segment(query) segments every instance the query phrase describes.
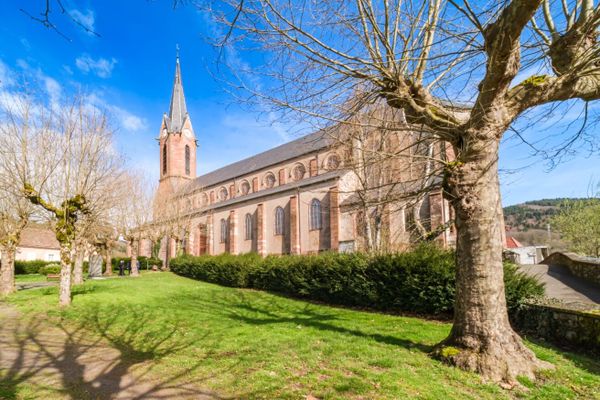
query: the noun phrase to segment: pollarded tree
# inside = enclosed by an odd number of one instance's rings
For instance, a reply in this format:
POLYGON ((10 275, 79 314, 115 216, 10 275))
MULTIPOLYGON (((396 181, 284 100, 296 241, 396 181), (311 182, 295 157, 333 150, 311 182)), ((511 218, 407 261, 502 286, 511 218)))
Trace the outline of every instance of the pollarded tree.
POLYGON ((107 115, 102 111, 85 103, 85 97, 77 97, 69 104, 65 104, 58 110, 53 111, 56 115, 51 128, 54 144, 52 151, 58 156, 52 158, 59 160, 56 168, 49 176, 47 185, 36 185, 36 181, 25 182, 23 192, 28 200, 46 210, 53 218, 53 228, 60 246, 61 266, 59 297, 59 305, 66 306, 71 303, 71 274, 72 256, 76 242, 78 221, 99 214, 105 204, 104 197, 109 193, 116 178, 122 174, 122 159, 113 146, 112 137, 113 132, 108 122, 107 115))
POLYGON ((51 172, 54 160, 50 156, 46 157, 53 144, 52 135, 48 133, 48 129, 52 122, 52 115, 37 103, 31 94, 22 91, 18 93, 5 92, 0 99, 0 251, 1 255, 0 274, 0 294, 5 295, 11 293, 15 290, 14 277, 14 268, 15 254, 23 229, 34 215, 35 207, 23 196, 22 189, 25 182, 35 180, 38 184, 43 185, 45 177, 42 171, 51 172))
MULTIPOLYGON (((479 372, 488 379, 513 383, 519 374, 534 378, 535 370, 548 364, 539 361, 509 325, 503 283, 501 226, 502 213, 498 174, 499 143, 509 129, 514 129, 517 119, 530 109, 541 115, 552 105, 569 100, 577 100, 585 104, 600 98, 600 63, 598 43, 600 8, 593 0, 509 0, 500 2, 383 0, 297 2, 289 0, 227 0, 209 3, 211 13, 224 29, 219 44, 225 46, 224 57, 230 55, 235 67, 228 78, 239 78, 235 85, 249 90, 252 99, 271 104, 285 115, 295 113, 336 123, 346 122, 357 108, 344 108, 359 90, 366 105, 382 99, 392 108, 402 109, 409 124, 428 130, 451 146, 456 159, 444 165, 444 195, 456 210, 457 246, 457 283, 454 322, 450 335, 437 350, 450 362, 467 370, 479 372), (246 63, 236 63, 245 50, 253 53, 246 63)), ((567 145, 575 141, 576 135, 567 139, 567 145)))

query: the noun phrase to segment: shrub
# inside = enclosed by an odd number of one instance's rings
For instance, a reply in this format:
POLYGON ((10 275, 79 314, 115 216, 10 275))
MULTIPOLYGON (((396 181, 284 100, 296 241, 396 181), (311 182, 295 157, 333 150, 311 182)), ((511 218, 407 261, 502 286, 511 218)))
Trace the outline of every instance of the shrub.
POLYGON ((53 263, 52 261, 36 260, 25 261, 15 260, 15 274, 35 274, 39 273, 40 268, 53 263))
MULTIPOLYGON (((171 261, 171 270, 179 275, 232 287, 262 289, 335 304, 368 307, 383 310, 412 312, 430 314, 444 314, 453 312, 455 289, 455 269, 454 252, 430 245, 422 245, 409 252, 381 255, 326 253, 315 255, 305 255, 269 256, 264 259, 255 254, 206 256, 182 256, 171 261)), ((524 300, 543 294, 543 285, 533 278, 522 274, 514 264, 505 264, 505 276, 506 296, 510 311, 515 310, 524 300)))
MULTIPOLYGON (((138 259, 140 263, 140 268, 145 269, 147 264, 150 269, 155 265, 160 268, 162 265, 162 260, 157 258, 139 256, 138 259)), ((120 260, 123 260, 125 264, 131 261, 131 257, 115 257, 111 259, 112 269, 117 271, 120 260)))
POLYGON ((44 266, 39 269, 39 274, 46 275, 55 274, 59 274, 61 270, 61 266, 58 264, 49 264, 44 266))
POLYGON ((517 265, 510 263, 504 263, 504 270, 505 293, 508 306, 511 313, 516 311, 526 300, 542 297, 545 294, 544 285, 539 282, 536 278, 527 275, 521 271, 519 271, 517 265))

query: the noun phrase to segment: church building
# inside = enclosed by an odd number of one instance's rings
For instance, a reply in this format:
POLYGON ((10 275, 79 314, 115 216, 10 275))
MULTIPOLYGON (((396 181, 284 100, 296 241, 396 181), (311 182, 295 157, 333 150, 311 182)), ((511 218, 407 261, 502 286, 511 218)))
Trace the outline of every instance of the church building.
MULTIPOLYGON (((167 260, 182 251, 192 255, 255 252, 262 255, 275 254, 307 254, 325 251, 351 251, 364 249, 360 210, 356 206, 354 188, 357 180, 353 168, 346 168, 347 149, 321 130, 200 176, 196 176, 197 141, 190 115, 187 110, 183 87, 180 62, 177 57, 174 83, 169 110, 163 117, 158 140, 160 175, 155 205, 155 221, 164 221, 172 227, 162 240, 159 256, 167 260)), ((451 210, 439 188, 426 194, 419 204, 419 214, 427 220, 430 231, 443 226, 437 239, 444 245, 453 245, 454 235, 451 225, 451 210)), ((403 248, 411 241, 408 226, 412 213, 402 206, 398 206, 385 217, 386 238, 392 248, 403 248)), ((141 252, 149 256, 149 245, 141 252)))

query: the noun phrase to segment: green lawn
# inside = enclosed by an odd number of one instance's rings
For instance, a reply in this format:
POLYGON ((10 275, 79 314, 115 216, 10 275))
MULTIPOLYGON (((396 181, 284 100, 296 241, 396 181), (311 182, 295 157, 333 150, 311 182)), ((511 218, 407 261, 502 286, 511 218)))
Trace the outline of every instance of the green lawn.
MULTIPOLYGON (((483 384, 477 376, 444 365, 428 357, 427 352, 449 333, 450 324, 421 319, 355 311, 312 304, 261 292, 226 288, 179 277, 169 273, 148 273, 141 277, 88 282, 75 290, 73 306, 63 313, 57 307, 57 287, 20 291, 9 300, 27 315, 45 312, 52 319, 61 319, 109 339, 133 365, 137 362, 155 363, 156 380, 176 374, 178 379, 237 398, 302 399, 309 395, 322 399, 387 399, 410 398, 437 399, 476 399, 517 398, 541 399, 600 398, 600 361, 568 353, 537 344, 530 344, 538 356, 555 364, 557 370, 545 372, 538 383, 523 382, 529 391, 504 391, 494 384, 483 384)), ((32 389, 24 384, 23 391, 30 393, 32 389)))
POLYGON ((47 281, 46 277, 45 275, 37 274, 17 274, 19 275, 15 275, 15 281, 17 284, 20 283, 41 282, 43 282, 47 281))

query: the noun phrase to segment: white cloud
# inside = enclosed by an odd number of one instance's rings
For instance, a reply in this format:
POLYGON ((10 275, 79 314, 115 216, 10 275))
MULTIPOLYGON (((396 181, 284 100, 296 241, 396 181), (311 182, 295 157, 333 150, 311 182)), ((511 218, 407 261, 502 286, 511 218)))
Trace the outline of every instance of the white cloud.
POLYGON ((50 98, 51 102, 58 103, 61 97, 62 92, 62 88, 60 84, 54 79, 45 75, 40 74, 40 78, 43 80, 45 88, 50 98))
POLYGON ((146 119, 135 114, 125 109, 109 103, 104 98, 105 96, 100 92, 95 92, 87 96, 87 101, 90 107, 93 107, 106 110, 115 118, 115 121, 120 127, 129 132, 134 133, 148 129, 148 124, 146 119))
MULTIPOLYGON (((95 112, 105 111, 111 116, 116 126, 125 131, 132 133, 141 132, 148 129, 148 124, 146 119, 116 105, 112 104, 105 99, 109 97, 100 91, 94 91, 86 95, 85 104, 90 111, 95 112)), ((43 70, 39 68, 34 68, 22 60, 18 60, 17 65, 22 71, 27 79, 32 79, 32 83, 40 86, 38 87, 48 95, 43 95, 44 99, 39 99, 49 105, 53 110, 57 110, 65 104, 66 96, 71 90, 70 86, 64 87, 54 78, 45 74, 43 70)), ((15 81, 14 77, 15 71, 8 66, 0 58, 0 104, 16 104, 18 88, 13 88, 15 81)), ((63 68, 68 71, 66 66, 63 68)))
POLYGON ((3 87, 11 86, 14 82, 13 74, 12 72, 6 64, 0 60, 0 86, 3 87))
POLYGON ((108 78, 111 74, 114 67, 117 62, 117 59, 111 58, 110 60, 103 58, 94 59, 89 54, 83 54, 75 60, 75 64, 79 70, 86 74, 91 72, 102 78, 108 78))
POLYGON ((95 29, 95 16, 93 11, 89 9, 82 11, 75 9, 69 11, 70 15, 74 19, 79 23, 86 29, 88 34, 94 35, 95 29))
POLYGON ((31 46, 29 42, 26 38, 22 38, 21 37, 20 42, 27 51, 29 51, 31 48, 31 46))
POLYGON ((130 113, 126 110, 122 109, 118 107, 112 107, 113 111, 118 117, 123 128, 129 131, 134 132, 143 130, 147 129, 147 123, 145 119, 130 113))

